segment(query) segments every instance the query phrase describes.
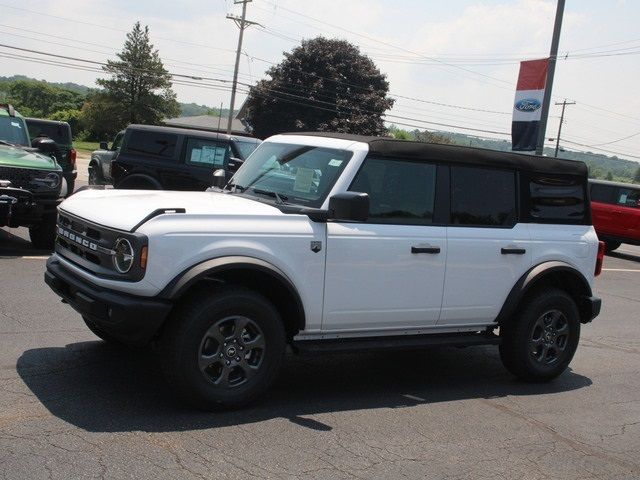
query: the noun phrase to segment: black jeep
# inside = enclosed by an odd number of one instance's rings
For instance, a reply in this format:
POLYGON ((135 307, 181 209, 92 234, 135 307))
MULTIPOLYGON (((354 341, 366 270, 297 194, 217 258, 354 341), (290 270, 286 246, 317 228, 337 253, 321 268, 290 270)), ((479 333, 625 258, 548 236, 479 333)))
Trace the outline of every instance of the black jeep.
POLYGON ((207 131, 155 126, 131 125, 126 129, 120 150, 110 167, 115 188, 127 189, 178 190, 204 190, 211 186, 213 171, 223 169, 230 173, 235 172, 248 156, 261 142, 255 138, 223 134, 207 131))

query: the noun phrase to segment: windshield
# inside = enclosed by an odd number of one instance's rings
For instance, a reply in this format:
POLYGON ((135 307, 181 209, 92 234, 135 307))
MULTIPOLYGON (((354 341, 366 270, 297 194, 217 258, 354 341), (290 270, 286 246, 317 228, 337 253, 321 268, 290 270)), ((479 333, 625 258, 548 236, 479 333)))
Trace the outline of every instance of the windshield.
POLYGON ((32 139, 38 136, 45 136, 50 138, 60 145, 69 145, 72 143, 70 129, 67 125, 61 123, 39 122, 40 121, 27 120, 27 124, 29 131, 29 133, 32 139))
POLYGON ((282 200, 288 203, 294 203, 317 208, 321 206, 328 193, 353 154, 351 151, 327 148, 267 142, 260 145, 232 178, 230 183, 247 195, 275 197, 278 201, 282 200))
POLYGON ((28 136, 23 119, 19 117, 0 116, 0 140, 9 143, 19 145, 30 146, 28 136))

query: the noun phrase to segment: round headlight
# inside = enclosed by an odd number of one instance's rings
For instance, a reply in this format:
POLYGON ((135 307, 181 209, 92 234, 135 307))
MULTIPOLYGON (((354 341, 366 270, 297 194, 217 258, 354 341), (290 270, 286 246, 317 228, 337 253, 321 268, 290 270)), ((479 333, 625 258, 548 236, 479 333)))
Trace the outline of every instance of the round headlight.
POLYGON ((127 273, 132 267, 134 260, 134 251, 130 242, 124 238, 118 238, 116 241, 114 246, 113 263, 116 269, 120 273, 127 273))
POLYGON ((61 182, 61 176, 58 174, 53 172, 48 174, 45 178, 45 182, 48 187, 52 189, 58 188, 61 182))

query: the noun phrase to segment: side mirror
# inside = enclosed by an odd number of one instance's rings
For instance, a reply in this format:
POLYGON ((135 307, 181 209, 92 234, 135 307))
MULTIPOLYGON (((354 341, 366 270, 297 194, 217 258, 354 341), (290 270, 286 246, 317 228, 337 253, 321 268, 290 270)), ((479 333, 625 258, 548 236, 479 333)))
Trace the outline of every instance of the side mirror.
POLYGON ((213 172, 212 185, 212 187, 220 189, 223 189, 224 187, 227 183, 227 178, 226 171, 223 169, 218 169, 213 172))
POLYGON ((102 150, 108 150, 108 142, 104 141, 103 141, 99 143, 99 148, 102 150))
POLYGON ((227 168, 229 172, 234 173, 240 168, 244 162, 244 160, 236 157, 230 157, 228 161, 227 168))
POLYGON ((330 219, 336 220, 353 221, 366 221, 369 216, 370 201, 368 193, 352 192, 346 192, 332 196, 329 200, 329 213, 330 219))
POLYGON ((32 142, 32 147, 37 148, 40 152, 52 157, 56 160, 56 154, 58 153, 58 149, 57 145, 55 141, 47 137, 36 137, 32 142))

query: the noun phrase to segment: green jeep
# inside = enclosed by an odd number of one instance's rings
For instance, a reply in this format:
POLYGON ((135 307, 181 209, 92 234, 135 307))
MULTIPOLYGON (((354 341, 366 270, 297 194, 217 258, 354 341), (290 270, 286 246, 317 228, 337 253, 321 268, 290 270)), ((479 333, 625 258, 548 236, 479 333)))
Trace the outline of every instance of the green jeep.
POLYGON ((30 147, 28 130, 24 118, 10 105, 0 103, 0 226, 18 227, 23 226, 28 227, 32 244, 38 249, 52 249, 55 241, 57 207, 61 200, 62 171, 53 154, 56 150, 55 142, 48 139, 41 142, 38 148, 30 147))

